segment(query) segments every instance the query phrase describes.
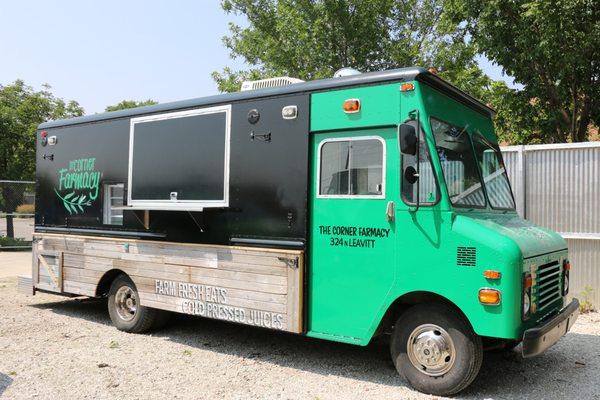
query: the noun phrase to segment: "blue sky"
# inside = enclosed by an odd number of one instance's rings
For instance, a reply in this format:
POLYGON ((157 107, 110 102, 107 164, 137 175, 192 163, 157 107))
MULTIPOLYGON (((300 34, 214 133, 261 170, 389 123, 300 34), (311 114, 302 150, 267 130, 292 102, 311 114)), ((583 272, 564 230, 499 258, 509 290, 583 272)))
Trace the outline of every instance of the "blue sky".
MULTIPOLYGON (((216 86, 210 76, 211 72, 229 66, 235 69, 244 67, 242 60, 232 60, 221 39, 228 31, 228 22, 244 23, 244 19, 223 12, 217 0, 182 1, 130 0, 125 1, 107 0, 95 2, 67 0, 44 1, 22 0, 16 1, 2 0, 0 6, 0 84, 8 84, 19 78, 38 90, 44 82, 50 84, 55 95, 67 99, 76 99, 85 109, 86 113, 102 112, 106 106, 117 103, 124 99, 153 99, 163 102, 204 96, 217 93, 216 86)), ((482 58, 480 64, 493 79, 503 79, 501 70, 482 58)))

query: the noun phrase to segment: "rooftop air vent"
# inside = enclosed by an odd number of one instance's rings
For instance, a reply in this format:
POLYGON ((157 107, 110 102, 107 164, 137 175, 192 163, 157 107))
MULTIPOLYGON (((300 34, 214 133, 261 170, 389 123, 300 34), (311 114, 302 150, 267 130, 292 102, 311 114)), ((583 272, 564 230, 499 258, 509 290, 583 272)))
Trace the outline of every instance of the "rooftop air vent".
POLYGON ((291 84, 304 82, 303 80, 289 77, 285 76, 286 77, 279 77, 259 80, 253 81, 244 81, 241 86, 241 91, 244 91, 260 89, 277 87, 289 85, 291 84))
POLYGON ((349 76, 358 75, 362 74, 362 72, 353 68, 347 67, 337 70, 332 77, 337 78, 349 76))

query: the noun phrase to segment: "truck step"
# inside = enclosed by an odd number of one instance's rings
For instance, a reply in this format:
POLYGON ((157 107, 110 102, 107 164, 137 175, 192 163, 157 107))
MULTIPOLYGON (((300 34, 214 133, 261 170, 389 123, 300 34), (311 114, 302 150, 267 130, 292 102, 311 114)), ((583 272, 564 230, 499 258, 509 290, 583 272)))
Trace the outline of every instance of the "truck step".
POLYGON ((34 290, 31 276, 18 276, 17 289, 17 291, 21 294, 25 295, 30 296, 34 295, 34 290))

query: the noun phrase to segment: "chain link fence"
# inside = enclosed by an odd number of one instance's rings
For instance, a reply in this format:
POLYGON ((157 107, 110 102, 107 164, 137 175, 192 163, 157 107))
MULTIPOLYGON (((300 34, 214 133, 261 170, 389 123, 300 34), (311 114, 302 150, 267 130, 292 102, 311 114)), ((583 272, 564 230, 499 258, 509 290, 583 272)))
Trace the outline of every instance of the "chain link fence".
POLYGON ((22 181, 0 180, 0 251, 7 250, 29 249, 31 246, 32 237, 34 226, 35 182, 29 181, 22 181))

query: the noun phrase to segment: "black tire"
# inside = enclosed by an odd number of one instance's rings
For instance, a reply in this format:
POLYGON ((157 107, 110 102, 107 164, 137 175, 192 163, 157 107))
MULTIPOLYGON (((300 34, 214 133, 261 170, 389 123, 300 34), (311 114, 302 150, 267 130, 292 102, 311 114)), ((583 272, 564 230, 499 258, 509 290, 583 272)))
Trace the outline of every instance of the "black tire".
POLYGON ((139 297, 136 286, 130 278, 126 275, 122 274, 115 278, 110 287, 108 295, 108 309, 111 321, 116 328, 122 331, 133 333, 142 333, 159 327, 167 321, 168 313, 164 311, 142 306, 139 305, 139 297), (126 306, 122 307, 118 304, 124 304, 123 297, 126 305, 130 303, 131 307, 126 306), (129 298, 129 303, 126 302, 129 298))
POLYGON ((454 309, 444 304, 433 303, 417 305, 410 308, 399 317, 395 325, 390 344, 391 356, 397 370, 410 384, 415 389, 425 393, 441 396, 447 396, 455 394, 461 391, 471 384, 478 374, 481 367, 483 355, 483 348, 481 338, 474 333, 468 321, 454 309), (431 356, 430 371, 426 362, 421 364, 418 354, 422 357, 431 356), (410 356, 407 351, 409 338, 413 347, 410 356), (445 344, 431 347, 431 341, 427 342, 428 338, 432 338, 434 343, 445 344), (419 332, 424 331, 411 339, 411 334, 419 332), (439 352, 443 356, 437 356, 438 349, 447 349, 439 352), (448 343, 452 344, 453 351, 449 349, 448 343), (422 345, 420 352, 415 349, 422 345))

